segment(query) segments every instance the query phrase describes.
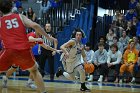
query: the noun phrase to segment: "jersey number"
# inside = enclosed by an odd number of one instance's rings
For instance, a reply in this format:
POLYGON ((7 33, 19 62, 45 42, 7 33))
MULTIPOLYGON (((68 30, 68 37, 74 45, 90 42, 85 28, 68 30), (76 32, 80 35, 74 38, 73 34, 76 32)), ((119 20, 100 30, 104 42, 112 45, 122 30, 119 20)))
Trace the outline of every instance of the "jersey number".
POLYGON ((7 20, 4 22, 8 25, 6 27, 8 28, 6 29, 17 28, 19 27, 18 21, 17 23, 17 18, 13 18, 15 19, 7 20))

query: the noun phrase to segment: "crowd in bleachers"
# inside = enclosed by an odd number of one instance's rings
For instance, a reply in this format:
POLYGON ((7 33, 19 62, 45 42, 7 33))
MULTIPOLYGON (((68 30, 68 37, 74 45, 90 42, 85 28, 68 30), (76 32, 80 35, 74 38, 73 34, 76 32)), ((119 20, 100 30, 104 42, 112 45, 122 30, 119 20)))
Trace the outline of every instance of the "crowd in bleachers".
POLYGON ((118 10, 117 9, 115 14, 113 17, 112 24, 110 24, 108 32, 106 35, 106 37, 102 36, 100 38, 98 44, 97 43, 94 47, 94 54, 90 55, 89 54, 86 56, 94 56, 90 58, 93 58, 92 63, 93 63, 95 67, 95 71, 94 72, 90 74, 88 81, 92 81, 96 71, 97 69, 99 72, 99 76, 98 81, 100 82, 104 81, 108 81, 108 75, 111 68, 115 69, 115 73, 113 73, 113 76, 115 76, 114 82, 123 82, 124 74, 128 73, 127 72, 131 75, 128 76, 127 74, 127 77, 132 77, 130 81, 129 79, 128 81, 135 82, 136 75, 140 69, 140 46, 140 14, 139 16, 140 8, 140 1, 138 0, 130 0, 129 6, 129 10, 128 10, 125 15, 118 10))

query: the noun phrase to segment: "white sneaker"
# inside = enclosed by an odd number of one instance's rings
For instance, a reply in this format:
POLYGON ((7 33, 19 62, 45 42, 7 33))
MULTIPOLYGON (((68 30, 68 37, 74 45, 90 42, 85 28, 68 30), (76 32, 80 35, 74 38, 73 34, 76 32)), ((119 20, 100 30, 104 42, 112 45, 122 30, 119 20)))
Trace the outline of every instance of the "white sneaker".
POLYGON ((98 82, 102 82, 103 80, 104 79, 100 78, 99 77, 98 82))
POLYGON ((131 83, 135 83, 135 78, 133 77, 131 81, 131 83))
POLYGON ((37 89, 37 86, 35 84, 31 83, 28 83, 27 81, 26 86, 27 87, 33 89, 37 89))
POLYGON ((103 80, 103 75, 100 75, 99 80, 98 78, 98 82, 102 82, 103 80))
POLYGON ((119 81, 119 83, 123 83, 121 78, 119 81))
POLYGON ((93 75, 90 75, 88 80, 89 82, 93 81, 93 75))
POLYGON ((3 88, 7 88, 7 82, 8 80, 6 76, 3 76, 2 79, 2 86, 3 88))

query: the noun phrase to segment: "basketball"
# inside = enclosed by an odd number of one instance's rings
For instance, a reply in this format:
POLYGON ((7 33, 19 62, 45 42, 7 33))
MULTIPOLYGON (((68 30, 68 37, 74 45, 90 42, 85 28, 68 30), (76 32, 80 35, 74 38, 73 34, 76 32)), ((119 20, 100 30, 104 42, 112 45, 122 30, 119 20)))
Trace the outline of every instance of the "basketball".
POLYGON ((91 63, 84 63, 84 68, 86 73, 90 73, 94 72, 94 65, 91 63))

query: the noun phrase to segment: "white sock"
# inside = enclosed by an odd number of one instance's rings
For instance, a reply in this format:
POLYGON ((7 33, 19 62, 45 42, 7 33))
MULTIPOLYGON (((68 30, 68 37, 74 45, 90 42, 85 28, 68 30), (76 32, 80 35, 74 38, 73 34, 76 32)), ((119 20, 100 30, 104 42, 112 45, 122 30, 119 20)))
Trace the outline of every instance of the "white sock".
POLYGON ((70 75, 69 73, 65 72, 63 72, 63 74, 66 78, 70 80, 74 80, 70 75))
POLYGON ((33 80, 32 79, 28 79, 28 83, 33 83, 33 80))

